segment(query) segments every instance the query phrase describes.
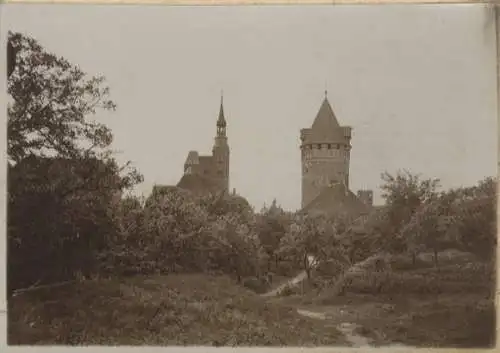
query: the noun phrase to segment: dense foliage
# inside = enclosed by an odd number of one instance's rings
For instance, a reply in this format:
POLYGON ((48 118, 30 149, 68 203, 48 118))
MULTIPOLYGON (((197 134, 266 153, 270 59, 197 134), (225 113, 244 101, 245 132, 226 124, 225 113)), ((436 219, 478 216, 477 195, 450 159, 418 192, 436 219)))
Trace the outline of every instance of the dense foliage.
POLYGON ((98 269, 98 253, 108 246, 107 238, 113 236, 117 229, 112 212, 114 203, 122 191, 141 181, 141 175, 128 165, 118 166, 108 149, 112 141, 111 130, 90 118, 100 109, 115 109, 114 103, 108 99, 108 88, 103 86, 104 77, 89 77, 79 68, 66 60, 48 52, 35 40, 22 34, 9 32, 8 42, 14 53, 12 71, 8 79, 8 92, 11 98, 8 110, 8 281, 9 291, 16 288, 75 278, 78 274, 89 275, 98 269))

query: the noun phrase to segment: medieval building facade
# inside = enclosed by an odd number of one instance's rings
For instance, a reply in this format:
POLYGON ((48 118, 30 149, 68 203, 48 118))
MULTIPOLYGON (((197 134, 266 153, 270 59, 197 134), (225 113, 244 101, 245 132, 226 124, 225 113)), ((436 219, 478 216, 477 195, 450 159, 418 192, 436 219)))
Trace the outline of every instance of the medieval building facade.
POLYGON ((181 188, 186 189, 198 194, 210 192, 227 192, 229 189, 229 171, 230 151, 227 134, 227 124, 224 112, 223 100, 221 96, 221 100, 218 118, 216 122, 216 133, 211 155, 201 155, 196 151, 189 151, 184 166, 184 173, 177 186, 181 188))

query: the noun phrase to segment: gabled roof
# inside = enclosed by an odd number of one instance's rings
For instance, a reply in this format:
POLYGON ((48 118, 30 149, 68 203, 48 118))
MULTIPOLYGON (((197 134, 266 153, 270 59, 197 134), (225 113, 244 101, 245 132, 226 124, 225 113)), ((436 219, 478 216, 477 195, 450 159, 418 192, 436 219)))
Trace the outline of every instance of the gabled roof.
POLYGON ((183 189, 189 190, 195 193, 208 193, 213 192, 217 190, 217 186, 214 181, 209 178, 200 175, 194 174, 184 174, 176 186, 183 189))
POLYGON ((214 162, 214 160, 213 156, 209 156, 203 155, 205 156, 199 156, 199 164, 204 168, 211 168, 214 162))
POLYGON ((370 211, 370 207, 365 204, 352 192, 342 184, 335 184, 331 186, 325 187, 320 194, 301 210, 302 212, 311 213, 322 213, 329 216, 338 215, 342 215, 355 218, 367 213, 370 211))
POLYGON ((186 159, 185 164, 188 165, 199 164, 199 155, 197 151, 190 151, 186 159))

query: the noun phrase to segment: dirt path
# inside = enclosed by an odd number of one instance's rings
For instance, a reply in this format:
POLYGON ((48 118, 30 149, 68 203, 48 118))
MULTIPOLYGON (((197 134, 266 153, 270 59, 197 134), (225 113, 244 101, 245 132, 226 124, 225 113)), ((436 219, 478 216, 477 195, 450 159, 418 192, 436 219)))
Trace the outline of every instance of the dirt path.
POLYGON ((261 295, 264 297, 270 297, 279 295, 285 288, 292 286, 294 286, 300 283, 307 278, 307 275, 305 271, 301 271, 298 275, 291 279, 280 285, 276 288, 264 294, 261 295))
MULTIPOLYGON (((301 271, 300 273, 293 278, 283 283, 276 288, 266 293, 262 294, 263 297, 270 297, 279 295, 285 288, 297 285, 299 284, 307 278, 307 274, 306 271, 301 271)), ((311 269, 315 267, 316 267, 317 263, 315 258, 313 256, 309 256, 308 259, 311 269)))
MULTIPOLYGON (((352 322, 339 322, 336 327, 344 336, 349 343, 351 347, 360 348, 375 347, 373 340, 360 334, 356 332, 361 326, 359 324, 352 322)), ((338 321, 339 317, 332 316, 332 312, 323 312, 313 311, 302 309, 297 309, 297 313, 302 316, 314 319, 328 321, 338 321)), ((415 348, 397 343, 395 343, 385 346, 386 347, 407 349, 410 348, 415 348)))
MULTIPOLYGON (((369 263, 380 257, 382 255, 378 254, 370 257, 360 262, 356 263, 351 266, 341 274, 335 282, 332 287, 335 292, 342 284, 347 275, 361 271, 364 271, 364 267, 369 263)), ((270 297, 279 295, 285 288, 294 286, 299 284, 307 278, 306 270, 301 272, 293 278, 280 285, 276 288, 262 295, 264 297, 270 297)), ((313 256, 309 256, 309 261, 311 269, 315 268, 319 264, 313 256)))
MULTIPOLYGON (((371 303, 343 306, 323 306, 315 307, 313 312, 311 307, 296 307, 297 313, 302 316, 318 320, 323 320, 327 323, 335 325, 337 329, 341 332, 352 347, 374 347, 376 342, 372 342, 375 339, 366 337, 359 333, 362 327, 359 323, 361 317, 366 316, 376 317, 379 315, 384 315, 385 307, 375 306, 371 303)), ((338 276, 332 284, 328 295, 334 295, 343 284, 346 278, 353 273, 366 271, 366 268, 371 262, 384 256, 381 254, 377 254, 366 259, 351 266, 338 276)), ((306 272, 302 271, 295 277, 283 283, 276 288, 262 295, 264 297, 274 297, 279 295, 285 288, 297 285, 307 278, 306 272)), ((411 347, 399 344, 390 344, 389 347, 393 348, 397 347, 406 348, 411 348, 411 347)), ((311 267, 318 266, 312 257, 310 259, 311 267)))
MULTIPOLYGON (((370 347, 370 340, 367 338, 354 332, 358 326, 357 324, 345 322, 337 325, 337 329, 343 334, 352 347, 370 347)), ((307 310, 299 309, 297 311, 300 315, 311 318, 321 320, 328 320, 328 315, 324 313, 320 312, 315 312, 307 310)))

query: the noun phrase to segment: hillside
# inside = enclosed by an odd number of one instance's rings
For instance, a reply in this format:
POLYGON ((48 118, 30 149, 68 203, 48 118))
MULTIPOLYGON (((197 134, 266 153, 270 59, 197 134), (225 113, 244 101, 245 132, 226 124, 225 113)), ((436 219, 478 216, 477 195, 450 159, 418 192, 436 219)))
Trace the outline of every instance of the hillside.
POLYGON ((316 320, 302 317, 293 309, 283 305, 267 302, 255 294, 237 285, 226 277, 202 275, 168 275, 170 276, 138 277, 116 280, 95 280, 21 294, 9 300, 8 344, 85 345, 94 344, 117 345, 228 345, 248 346, 285 345, 299 346, 318 345, 340 345, 345 344, 342 334, 332 326, 316 320))
POLYGON ((392 271, 379 273, 362 271, 354 272, 347 278, 342 292, 332 291, 328 285, 320 290, 307 285, 296 287, 273 299, 277 303, 287 303, 322 318, 324 323, 332 325, 351 323, 357 327, 357 335, 369 338, 371 345, 403 344, 409 346, 427 347, 490 348, 495 344, 495 310, 493 286, 496 274, 491 264, 477 261, 469 261, 462 253, 446 261, 442 259, 442 267, 432 267, 432 261, 422 261, 415 269, 407 268, 402 258, 395 260, 392 271))

